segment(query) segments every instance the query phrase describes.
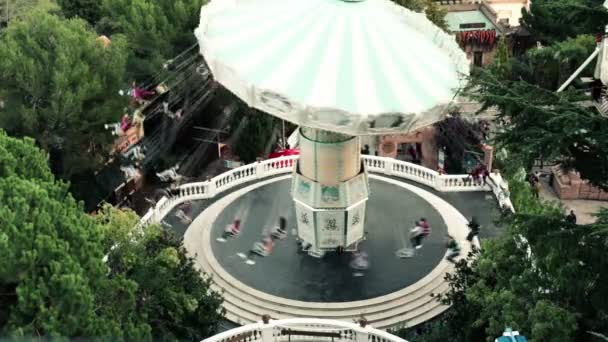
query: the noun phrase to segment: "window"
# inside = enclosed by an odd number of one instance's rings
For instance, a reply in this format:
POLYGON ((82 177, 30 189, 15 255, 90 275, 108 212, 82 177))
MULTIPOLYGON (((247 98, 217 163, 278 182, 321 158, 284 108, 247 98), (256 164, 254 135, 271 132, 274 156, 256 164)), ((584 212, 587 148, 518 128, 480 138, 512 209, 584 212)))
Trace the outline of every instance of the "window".
POLYGON ((478 67, 482 67, 483 65, 483 52, 481 51, 475 51, 474 53, 473 64, 478 67))
POLYGON ((485 28, 487 24, 483 23, 466 23, 464 24, 460 24, 459 27, 461 29, 478 29, 485 28))

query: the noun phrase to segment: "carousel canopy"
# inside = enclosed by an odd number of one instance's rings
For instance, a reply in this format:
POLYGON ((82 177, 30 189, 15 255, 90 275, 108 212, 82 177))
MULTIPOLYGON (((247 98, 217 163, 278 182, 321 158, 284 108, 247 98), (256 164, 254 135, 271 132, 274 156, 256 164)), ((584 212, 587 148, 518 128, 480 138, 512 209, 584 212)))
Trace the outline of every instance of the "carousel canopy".
POLYGON ((251 106, 283 119, 305 126, 355 135, 407 132, 433 123, 441 119, 469 73, 469 62, 452 37, 429 22, 423 14, 412 12, 387 0, 213 0, 202 9, 200 26, 195 31, 201 50, 216 80, 251 106))

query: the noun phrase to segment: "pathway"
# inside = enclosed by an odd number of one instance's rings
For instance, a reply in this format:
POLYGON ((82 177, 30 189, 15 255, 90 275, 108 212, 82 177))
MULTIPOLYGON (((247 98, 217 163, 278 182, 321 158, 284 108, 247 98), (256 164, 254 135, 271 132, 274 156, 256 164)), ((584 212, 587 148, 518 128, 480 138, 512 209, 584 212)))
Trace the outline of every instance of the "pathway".
POLYGON ((546 201, 560 202, 564 206, 566 213, 573 209, 577 217, 577 223, 582 224, 592 224, 597 219, 592 215, 602 209, 600 208, 608 209, 608 201, 586 200, 560 200, 555 192, 549 184, 549 176, 545 176, 541 178, 541 183, 543 187, 540 193, 541 198, 546 201))

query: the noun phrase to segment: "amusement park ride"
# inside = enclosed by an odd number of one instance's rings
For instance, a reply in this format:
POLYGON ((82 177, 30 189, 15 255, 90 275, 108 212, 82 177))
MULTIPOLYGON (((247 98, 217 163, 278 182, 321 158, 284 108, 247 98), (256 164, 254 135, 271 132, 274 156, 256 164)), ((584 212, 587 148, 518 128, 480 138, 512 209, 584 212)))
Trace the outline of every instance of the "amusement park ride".
POLYGON ((360 136, 405 133, 430 125, 444 117, 469 72, 469 62, 453 38, 427 20, 424 14, 411 12, 387 0, 272 0, 266 1, 214 0, 202 8, 200 25, 195 32, 199 42, 200 50, 208 64, 214 79, 250 106, 300 126, 300 157, 293 174, 292 195, 295 204, 298 238, 311 247, 309 253, 316 256, 338 249, 354 252, 365 236, 366 203, 369 195, 368 176, 360 155, 361 147, 360 136))

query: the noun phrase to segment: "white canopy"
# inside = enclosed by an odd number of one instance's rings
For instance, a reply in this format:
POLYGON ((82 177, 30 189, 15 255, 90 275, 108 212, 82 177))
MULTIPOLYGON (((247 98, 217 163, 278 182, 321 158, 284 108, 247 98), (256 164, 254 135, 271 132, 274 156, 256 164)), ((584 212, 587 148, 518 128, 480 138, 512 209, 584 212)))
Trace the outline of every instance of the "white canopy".
POLYGON ((200 26, 195 31, 201 50, 216 80, 251 106, 281 118, 301 125, 354 135, 375 134, 410 131, 433 123, 441 119, 469 71, 469 63, 453 37, 436 27, 422 14, 409 11, 388 0, 347 1, 343 0, 213 0, 202 9, 200 26))

